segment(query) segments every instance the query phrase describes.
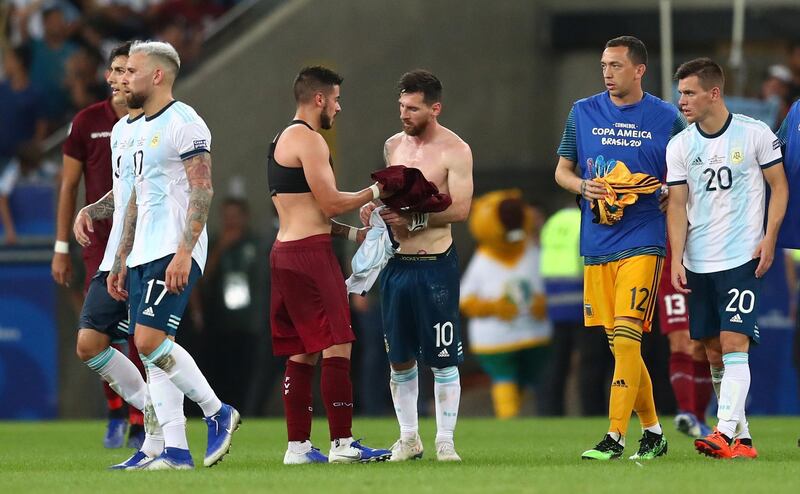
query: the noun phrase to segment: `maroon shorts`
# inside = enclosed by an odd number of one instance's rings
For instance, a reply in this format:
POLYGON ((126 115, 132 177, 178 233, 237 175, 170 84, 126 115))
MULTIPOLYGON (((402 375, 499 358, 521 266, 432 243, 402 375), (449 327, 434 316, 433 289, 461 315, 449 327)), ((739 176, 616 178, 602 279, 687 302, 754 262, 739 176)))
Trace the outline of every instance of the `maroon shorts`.
POLYGON ((688 299, 685 295, 677 292, 671 284, 669 268, 663 270, 658 293, 658 304, 659 324, 660 332, 665 335, 675 331, 689 331, 688 299))
POLYGON ((331 238, 327 233, 293 241, 284 242, 276 241, 270 254, 271 286, 270 319, 274 354, 278 356, 293 355, 318 352, 334 345, 352 342, 356 339, 351 326, 349 306, 343 274, 332 249, 331 238))

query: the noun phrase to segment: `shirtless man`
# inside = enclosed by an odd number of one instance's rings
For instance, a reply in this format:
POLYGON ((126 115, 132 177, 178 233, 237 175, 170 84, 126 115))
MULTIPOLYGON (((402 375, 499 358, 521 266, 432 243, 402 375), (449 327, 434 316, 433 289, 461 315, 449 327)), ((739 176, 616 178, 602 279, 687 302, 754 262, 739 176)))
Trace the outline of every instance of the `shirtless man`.
MULTIPOLYGON (((442 107, 441 99, 442 85, 434 75, 424 70, 416 70, 403 75, 399 83, 399 105, 403 131, 389 138, 383 147, 386 166, 403 165, 420 169, 428 180, 436 184, 440 191, 451 195, 452 205, 444 212, 412 215, 387 209, 380 214, 400 244, 400 252, 390 260, 381 275, 383 328, 391 367, 390 387, 401 433, 400 439, 392 446, 392 462, 422 457, 423 447, 418 431, 418 359, 432 368, 435 380, 434 387, 437 428, 436 443, 437 459, 441 461, 460 461, 453 442, 460 398, 458 364, 464 360, 459 323, 459 271, 458 260, 451 233, 451 224, 467 220, 473 191, 471 150, 469 146, 453 132, 437 123, 442 107)), ((366 225, 376 204, 370 203, 361 209, 360 218, 366 225)))
POLYGON ((388 450, 368 448, 352 438, 353 393, 350 375, 351 344, 355 339, 350 322, 350 313, 343 275, 332 250, 331 235, 345 236, 353 240, 361 236, 356 228, 331 222, 330 218, 358 208, 381 195, 380 185, 376 184, 355 193, 337 191, 328 145, 317 131, 330 128, 341 107, 339 103, 341 76, 326 68, 317 66, 302 69, 293 83, 297 108, 294 118, 272 141, 268 158, 268 176, 270 192, 279 217, 280 229, 270 255, 271 279, 271 300, 270 315, 274 354, 287 357, 283 394, 288 434, 288 445, 283 464, 368 462, 386 460, 391 455, 388 450), (310 440, 312 416, 312 377, 321 352, 322 356, 321 392, 329 423, 331 446, 328 458, 312 446, 310 440))

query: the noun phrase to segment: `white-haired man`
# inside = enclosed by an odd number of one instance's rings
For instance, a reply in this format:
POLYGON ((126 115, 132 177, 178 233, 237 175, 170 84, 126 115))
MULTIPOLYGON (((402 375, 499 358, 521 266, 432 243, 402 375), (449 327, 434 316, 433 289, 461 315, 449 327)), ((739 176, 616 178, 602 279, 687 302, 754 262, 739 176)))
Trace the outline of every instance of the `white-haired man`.
POLYGON ((186 469, 194 467, 185 433, 182 396, 187 396, 202 408, 208 427, 208 444, 203 464, 210 467, 219 462, 229 450, 233 432, 239 427, 240 417, 236 409, 221 402, 189 353, 175 342, 174 338, 194 284, 200 278, 207 254, 206 222, 213 191, 211 177, 210 132, 205 123, 190 106, 173 99, 172 88, 180 66, 179 56, 171 45, 161 42, 134 42, 131 49, 122 83, 129 108, 142 108, 145 116, 137 135, 127 141, 111 144, 125 147, 135 178, 135 186, 127 207, 122 239, 106 285, 111 296, 119 300, 129 299, 131 324, 136 344, 148 371, 148 385, 158 420, 164 432, 165 448, 162 454, 142 468, 147 469, 186 469), (129 292, 124 289, 126 274, 129 278, 129 292))

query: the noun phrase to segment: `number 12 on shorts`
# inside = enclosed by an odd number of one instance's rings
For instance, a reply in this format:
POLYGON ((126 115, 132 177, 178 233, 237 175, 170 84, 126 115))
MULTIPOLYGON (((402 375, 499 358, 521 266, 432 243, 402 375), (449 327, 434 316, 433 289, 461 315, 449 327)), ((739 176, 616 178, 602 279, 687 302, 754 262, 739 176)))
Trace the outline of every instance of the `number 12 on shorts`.
POLYGON ((631 295, 631 299, 630 310, 636 310, 642 312, 646 310, 647 305, 650 295, 650 290, 646 288, 637 288, 635 287, 630 289, 631 295), (637 305, 637 291, 643 295, 637 305))
POLYGON ((433 326, 435 330, 436 334, 436 347, 448 346, 452 344, 454 337, 454 327, 452 322, 448 321, 443 323, 438 323, 433 326))

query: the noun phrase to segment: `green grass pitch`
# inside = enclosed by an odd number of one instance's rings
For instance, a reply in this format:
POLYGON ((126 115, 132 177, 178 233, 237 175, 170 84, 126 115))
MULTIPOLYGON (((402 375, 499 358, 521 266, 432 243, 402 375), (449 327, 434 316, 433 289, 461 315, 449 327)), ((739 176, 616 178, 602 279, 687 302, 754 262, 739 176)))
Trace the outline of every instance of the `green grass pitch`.
MULTIPOLYGON (((125 459, 131 450, 105 450, 100 443, 104 425, 100 421, 28 423, 0 422, 0 494, 75 492, 108 493, 221 493, 225 492, 306 493, 503 493, 516 492, 581 494, 588 493, 784 493, 800 493, 800 450, 797 446, 800 422, 797 418, 755 418, 750 422, 761 457, 756 460, 718 461, 695 454, 691 440, 673 430, 669 418, 664 418, 669 441, 669 455, 641 465, 626 459, 612 462, 580 461, 580 453, 600 440, 608 422, 602 419, 523 419, 507 421, 468 418, 459 421, 456 437, 457 449, 464 460, 461 464, 436 463, 433 440, 436 426, 431 419, 422 421, 421 433, 426 450, 423 460, 396 464, 282 466, 282 457, 285 450, 285 428, 281 419, 247 419, 234 437, 232 450, 222 463, 210 469, 200 467, 188 472, 108 472, 104 467, 125 459)), ((355 419, 354 430, 371 447, 387 447, 396 439, 397 427, 394 419, 355 419)), ((201 465, 205 443, 205 425, 198 419, 189 419, 189 438, 196 464, 201 465)), ((325 453, 329 446, 325 417, 315 417, 313 439, 325 453)), ((625 458, 636 451, 638 423, 633 419, 625 458)))

